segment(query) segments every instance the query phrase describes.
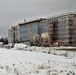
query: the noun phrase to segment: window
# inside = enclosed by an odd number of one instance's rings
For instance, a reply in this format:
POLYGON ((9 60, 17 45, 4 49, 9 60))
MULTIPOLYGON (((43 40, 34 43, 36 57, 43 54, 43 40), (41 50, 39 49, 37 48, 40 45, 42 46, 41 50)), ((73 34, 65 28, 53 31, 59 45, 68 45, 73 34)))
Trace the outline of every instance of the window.
POLYGON ((36 29, 35 30, 36 32, 36 29))
POLYGON ((30 28, 32 28, 32 24, 31 24, 27 26, 30 28))
POLYGON ((29 33, 32 34, 32 30, 29 30, 29 33))
POLYGON ((31 41, 33 38, 33 36, 30 36, 31 41))

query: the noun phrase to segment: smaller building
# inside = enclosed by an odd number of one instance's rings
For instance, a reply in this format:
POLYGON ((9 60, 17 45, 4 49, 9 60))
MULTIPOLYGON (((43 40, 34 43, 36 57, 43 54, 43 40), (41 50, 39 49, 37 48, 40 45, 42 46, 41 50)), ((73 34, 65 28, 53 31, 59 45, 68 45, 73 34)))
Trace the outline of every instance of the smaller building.
POLYGON ((13 28, 9 29, 8 30, 8 43, 13 43, 14 41, 14 32, 13 28))
POLYGON ((18 26, 14 26, 9 29, 8 30, 8 43, 14 43, 19 41, 19 27, 18 26))

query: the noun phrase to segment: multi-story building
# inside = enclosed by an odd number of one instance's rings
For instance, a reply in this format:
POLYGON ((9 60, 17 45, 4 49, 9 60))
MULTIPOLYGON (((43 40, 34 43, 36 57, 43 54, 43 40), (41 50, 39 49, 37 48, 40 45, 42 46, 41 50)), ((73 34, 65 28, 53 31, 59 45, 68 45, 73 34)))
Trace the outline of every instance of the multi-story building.
POLYGON ((20 29, 19 27, 20 39, 20 41, 23 42, 30 42, 31 41, 32 42, 33 41, 33 37, 37 35, 38 35, 38 29, 40 18, 39 20, 35 20, 24 23, 19 24, 20 29))
POLYGON ((68 45, 72 45, 70 46, 74 45, 75 47, 76 43, 76 13, 66 13, 68 14, 64 14, 52 17, 53 18, 50 18, 51 21, 50 22, 49 33, 53 33, 49 36, 53 35, 52 36, 53 41, 59 40, 61 44, 68 45), (53 27, 54 28, 51 27, 52 25, 53 27), (50 31, 51 30, 53 31, 50 31))
POLYGON ((11 29, 8 29, 8 42, 10 43, 14 43, 19 41, 19 27, 18 26, 15 26, 11 27, 11 29))
POLYGON ((10 27, 12 28, 8 30, 8 38, 9 42, 14 42, 19 41, 20 38, 20 41, 24 42, 27 41, 31 41, 32 42, 33 41, 33 37, 39 34, 40 35, 43 33, 48 32, 50 36, 50 39, 53 41, 60 41, 60 43, 65 45, 69 45, 74 46, 72 45, 76 46, 76 13, 66 13, 68 14, 63 14, 59 15, 46 19, 40 19, 27 22, 19 24, 18 23, 19 27, 10 27))

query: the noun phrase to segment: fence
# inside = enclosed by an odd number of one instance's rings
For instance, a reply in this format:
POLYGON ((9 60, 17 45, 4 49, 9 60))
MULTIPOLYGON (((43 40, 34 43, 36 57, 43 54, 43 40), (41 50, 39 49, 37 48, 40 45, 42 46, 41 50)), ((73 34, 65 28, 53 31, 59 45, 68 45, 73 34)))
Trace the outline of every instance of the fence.
MULTIPOLYGON (((62 56, 60 55, 68 57, 74 57, 76 54, 76 47, 44 47, 30 46, 30 45, 24 48, 20 48, 20 47, 15 49, 19 50, 30 51, 39 52, 51 54, 62 56)), ((7 45, 3 46, 5 47, 1 46, 1 48, 6 48, 11 49, 11 47, 7 45)))
POLYGON ((60 55, 64 56, 69 57, 74 57, 76 53, 76 48, 72 47, 40 47, 34 46, 30 46, 28 47, 23 49, 23 50, 28 51, 40 52, 45 53, 57 55, 62 56, 60 55))

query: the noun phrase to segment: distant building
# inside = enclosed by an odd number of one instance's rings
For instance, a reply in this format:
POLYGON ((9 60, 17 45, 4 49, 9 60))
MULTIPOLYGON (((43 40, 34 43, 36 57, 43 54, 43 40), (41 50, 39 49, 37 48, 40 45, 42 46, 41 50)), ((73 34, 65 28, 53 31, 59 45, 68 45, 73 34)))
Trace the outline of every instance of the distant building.
POLYGON ((8 29, 8 43, 13 43, 14 41, 14 31, 11 27, 11 29, 8 29))
POLYGON ((14 26, 12 27, 10 28, 12 29, 8 29, 8 43, 14 43, 19 41, 19 27, 18 26, 14 26))

